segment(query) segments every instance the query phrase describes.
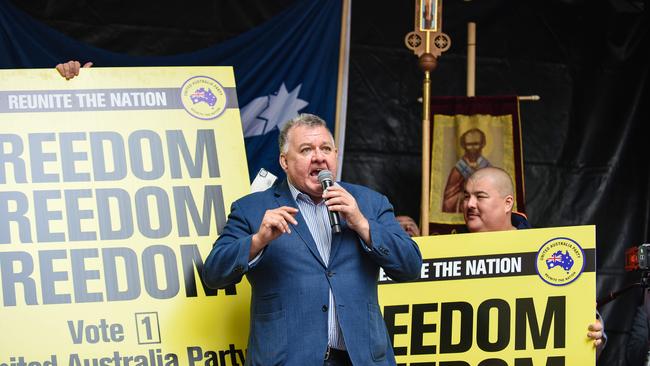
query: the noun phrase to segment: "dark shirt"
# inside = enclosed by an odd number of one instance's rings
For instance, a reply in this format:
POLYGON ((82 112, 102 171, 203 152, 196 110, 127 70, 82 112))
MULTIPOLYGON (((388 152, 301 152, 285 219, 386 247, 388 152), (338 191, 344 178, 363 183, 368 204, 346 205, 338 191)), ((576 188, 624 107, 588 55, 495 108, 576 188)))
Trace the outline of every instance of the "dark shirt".
POLYGON ((528 221, 526 216, 524 214, 516 212, 513 211, 511 215, 511 222, 514 227, 519 230, 522 229, 528 229, 532 228, 532 227, 528 221))

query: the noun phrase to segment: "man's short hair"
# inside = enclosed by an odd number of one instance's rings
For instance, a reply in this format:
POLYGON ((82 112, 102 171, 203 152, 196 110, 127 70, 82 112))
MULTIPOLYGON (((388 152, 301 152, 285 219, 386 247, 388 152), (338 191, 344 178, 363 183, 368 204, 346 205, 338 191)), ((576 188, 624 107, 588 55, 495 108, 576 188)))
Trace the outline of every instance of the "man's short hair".
POLYGON ((317 127, 321 126, 329 130, 327 125, 325 121, 319 117, 315 115, 311 114, 303 113, 285 123, 283 127, 281 128, 278 140, 279 148, 281 154, 288 152, 288 140, 287 140, 289 131, 294 127, 298 126, 317 127))
POLYGON ((495 186, 501 197, 505 197, 508 195, 514 196, 514 184, 512 178, 508 172, 503 169, 498 167, 491 166, 476 170, 468 179, 467 181, 473 181, 487 177, 491 178, 495 186))

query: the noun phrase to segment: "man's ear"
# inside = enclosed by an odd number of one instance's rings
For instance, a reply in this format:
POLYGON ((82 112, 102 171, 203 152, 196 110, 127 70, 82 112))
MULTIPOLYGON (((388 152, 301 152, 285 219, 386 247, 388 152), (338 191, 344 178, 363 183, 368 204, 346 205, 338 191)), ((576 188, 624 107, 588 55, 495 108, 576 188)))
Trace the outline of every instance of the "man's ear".
POLYGON ((511 195, 507 195, 505 198, 505 207, 507 212, 511 212, 513 208, 514 202, 514 197, 511 195))
POLYGON ((282 169, 286 172, 288 168, 288 166, 285 154, 280 154, 279 157, 279 162, 282 169))

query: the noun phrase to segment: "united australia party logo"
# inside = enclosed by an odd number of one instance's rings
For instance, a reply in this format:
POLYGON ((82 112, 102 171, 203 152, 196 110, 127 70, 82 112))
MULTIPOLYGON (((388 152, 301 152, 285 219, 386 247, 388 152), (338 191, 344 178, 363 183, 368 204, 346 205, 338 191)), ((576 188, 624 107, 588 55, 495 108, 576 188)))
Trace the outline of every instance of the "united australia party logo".
POLYGON ((566 285, 576 280, 584 270, 585 263, 584 252, 580 245, 575 241, 569 238, 563 237, 559 237, 550 240, 543 244, 537 253, 536 264, 536 270, 541 279, 547 283, 556 286, 561 286, 566 285))
POLYGON ((184 108, 189 114, 198 119, 209 120, 219 117, 226 110, 227 97, 223 86, 217 81, 209 77, 203 76, 197 76, 189 79, 185 82, 181 88, 181 100, 184 108))

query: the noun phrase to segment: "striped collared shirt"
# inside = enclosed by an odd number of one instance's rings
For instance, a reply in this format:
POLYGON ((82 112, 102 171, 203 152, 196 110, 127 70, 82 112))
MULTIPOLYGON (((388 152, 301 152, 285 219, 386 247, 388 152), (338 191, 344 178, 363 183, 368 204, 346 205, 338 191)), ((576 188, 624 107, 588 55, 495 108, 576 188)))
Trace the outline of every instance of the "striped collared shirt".
MULTIPOLYGON (((292 196, 296 202, 314 240, 321 258, 326 265, 329 265, 329 260, 331 248, 332 234, 330 226, 327 207, 323 199, 317 204, 307 195, 301 192, 289 182, 289 188, 292 196)), ((329 294, 328 315, 328 345, 334 348, 344 350, 346 348, 342 333, 338 321, 334 296, 330 288, 329 294)))

